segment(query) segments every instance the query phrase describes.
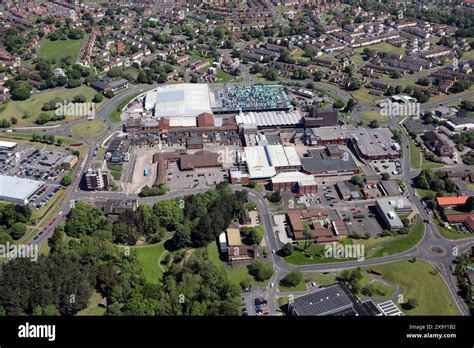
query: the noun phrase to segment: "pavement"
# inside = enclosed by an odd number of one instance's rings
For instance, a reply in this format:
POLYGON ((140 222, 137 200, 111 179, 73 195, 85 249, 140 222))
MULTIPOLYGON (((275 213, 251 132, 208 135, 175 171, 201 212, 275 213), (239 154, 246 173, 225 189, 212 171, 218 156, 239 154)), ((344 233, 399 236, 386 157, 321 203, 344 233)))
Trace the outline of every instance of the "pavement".
MULTIPOLYGON (((277 286, 284 275, 293 270, 299 270, 303 272, 322 272, 337 271, 348 268, 376 265, 416 257, 432 264, 439 272, 446 284, 457 307, 463 315, 469 315, 468 309, 462 298, 457 293, 456 281, 450 270, 455 258, 452 251, 455 247, 459 248, 459 254, 474 245, 474 237, 458 240, 448 240, 441 236, 430 216, 425 211, 418 196, 414 194, 415 190, 410 184, 413 178, 419 172, 410 168, 409 151, 404 151, 402 162, 402 176, 412 200, 418 209, 422 218, 427 220, 424 237, 419 244, 411 249, 396 255, 366 260, 296 266, 288 264, 280 257, 270 252, 268 257, 276 272, 269 281, 275 286, 260 290, 263 297, 268 298, 268 307, 272 315, 276 315, 279 311, 276 301, 279 295, 277 286), (440 254, 431 251, 436 245, 446 252, 440 254)), ((95 148, 122 125, 110 122, 108 116, 122 101, 135 94, 156 87, 151 85, 137 85, 129 88, 102 105, 96 113, 96 119, 104 121, 109 127, 108 132, 98 137, 88 138, 71 136, 89 146, 88 153, 80 162, 75 171, 74 182, 67 189, 60 203, 60 211, 66 215, 71 209, 70 201, 92 200, 114 198, 118 199, 135 198, 142 204, 152 204, 158 201, 206 191, 210 188, 201 188, 170 192, 164 196, 142 198, 129 194, 118 192, 97 192, 81 191, 79 187, 80 181, 85 170, 90 166, 95 148)), ((279 250, 281 246, 273 227, 273 220, 268 204, 262 194, 245 187, 233 187, 248 191, 250 201, 256 203, 261 222, 266 231, 266 243, 270 249, 279 250)), ((41 129, 43 134, 52 134, 58 136, 70 136, 69 129, 74 125, 87 122, 87 119, 80 119, 63 125, 51 127, 41 127, 21 128, 22 132, 38 133, 41 129)), ((57 225, 61 223, 61 219, 57 219, 48 231, 39 238, 30 242, 34 244, 41 245, 49 238, 57 225)), ((322 89, 335 94, 344 100, 348 100, 348 95, 326 85, 317 85, 322 89)), ((422 111, 435 105, 444 104, 459 100, 458 96, 435 103, 427 103, 422 105, 422 111)), ((353 114, 353 118, 357 120, 360 111, 374 108, 360 103, 353 114)), ((384 124, 402 130, 398 119, 394 118, 384 124)), ((405 150, 408 143, 407 135, 403 132, 402 143, 405 150)), ((474 96, 474 92, 463 95, 462 99, 474 96)), ((464 168, 462 164, 450 168, 464 168)))

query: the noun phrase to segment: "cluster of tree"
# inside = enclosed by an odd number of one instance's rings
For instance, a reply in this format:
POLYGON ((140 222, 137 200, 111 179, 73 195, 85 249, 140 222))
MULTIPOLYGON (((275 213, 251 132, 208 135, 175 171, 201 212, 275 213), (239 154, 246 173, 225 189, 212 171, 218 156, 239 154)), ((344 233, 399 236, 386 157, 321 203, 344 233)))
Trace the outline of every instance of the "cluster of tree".
POLYGON ((464 91, 470 88, 472 84, 470 81, 464 80, 459 80, 454 82, 450 90, 450 92, 455 93, 459 93, 464 91))
POLYGON ((34 122, 39 125, 42 125, 47 123, 57 121, 66 119, 64 115, 60 115, 53 113, 54 114, 50 114, 46 112, 41 112, 38 116, 36 120, 34 122))
POLYGON ((21 55, 25 51, 27 44, 26 38, 20 34, 18 30, 13 28, 8 28, 4 33, 2 43, 7 51, 11 54, 16 56, 21 55))
POLYGON ((26 205, 10 204, 0 204, 0 244, 3 244, 14 239, 18 239, 22 237, 25 233, 27 229, 27 223, 29 222, 32 213, 30 208, 26 205))
POLYGON ((139 194, 140 197, 145 197, 156 196, 165 195, 169 190, 169 188, 164 184, 160 184, 159 186, 155 187, 144 186, 141 190, 139 194))
POLYGON ((292 271, 287 274, 281 279, 280 284, 287 287, 295 287, 297 286, 303 281, 304 277, 302 272, 295 270, 293 271, 292 271))
POLYGON ((134 288, 126 299, 122 300, 123 304, 115 303, 108 308, 107 315, 132 315, 137 316, 154 315, 175 316, 182 315, 205 316, 222 316, 239 315, 241 306, 240 301, 240 289, 235 285, 229 282, 223 269, 218 267, 207 259, 203 251, 197 251, 182 265, 174 265, 170 271, 164 275, 162 285, 145 284, 134 288))
POLYGON ((361 286, 361 281, 363 277, 362 272, 360 267, 358 267, 354 269, 343 270, 340 275, 342 279, 348 282, 352 287, 355 293, 360 293, 362 287, 361 286))
POLYGON ((24 81, 16 81, 11 83, 13 84, 10 86, 11 90, 11 96, 12 100, 18 100, 20 101, 28 99, 31 95, 33 89, 31 85, 28 82, 24 81))
POLYGON ((272 267, 269 263, 258 261, 254 261, 250 266, 249 264, 248 270, 249 274, 253 276, 257 281, 263 281, 267 280, 271 278, 274 272, 273 268, 272 267))
POLYGON ((294 246, 289 242, 285 244, 284 244, 280 250, 279 253, 283 257, 292 255, 294 251, 294 246))
POLYGON ((49 144, 53 144, 62 145, 63 141, 61 138, 55 138, 54 135, 50 135, 42 134, 44 135, 33 134, 31 138, 32 143, 33 142, 37 142, 49 144))
POLYGON ((263 227, 261 226, 249 227, 245 226, 240 228, 240 234, 245 237, 244 238, 243 242, 248 245, 260 245, 263 239, 264 235, 265 232, 263 227))
POLYGON ((273 191, 275 192, 267 193, 265 196, 270 202, 275 203, 280 203, 282 199, 282 195, 280 191, 273 191))
POLYGON ((426 190, 431 190, 444 196, 444 192, 451 193, 458 193, 459 189, 455 183, 448 177, 446 172, 438 171, 440 172, 434 172, 429 169, 423 169, 413 180, 415 187, 426 190))
POLYGON ((51 40, 51 41, 64 40, 70 39, 75 40, 82 39, 84 36, 84 32, 82 29, 76 28, 69 28, 65 27, 48 34, 47 38, 51 40))
POLYGON ((344 88, 349 91, 354 91, 360 89, 362 86, 362 81, 358 79, 352 78, 351 78, 344 82, 344 88))
POLYGON ((364 176, 360 175, 356 175, 352 176, 350 181, 355 185, 360 187, 362 188, 364 184, 365 180, 364 176))

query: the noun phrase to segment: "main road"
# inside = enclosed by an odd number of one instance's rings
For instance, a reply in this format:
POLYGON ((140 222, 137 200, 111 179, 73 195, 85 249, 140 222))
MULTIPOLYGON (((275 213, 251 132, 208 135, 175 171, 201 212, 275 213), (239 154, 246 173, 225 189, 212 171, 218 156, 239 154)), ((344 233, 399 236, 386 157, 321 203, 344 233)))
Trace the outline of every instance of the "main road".
MULTIPOLYGON (((451 267, 456 256, 453 250, 461 252, 474 245, 474 238, 467 238, 460 241, 448 240, 441 236, 430 217, 425 211, 410 182, 417 172, 411 170, 410 165, 409 151, 404 151, 405 155, 402 160, 403 178, 411 198, 425 223, 425 232, 423 238, 419 244, 411 249, 396 255, 359 261, 353 261, 304 265, 293 265, 286 263, 283 259, 273 252, 269 253, 270 260, 275 269, 275 273, 270 281, 274 286, 267 289, 267 295, 271 312, 276 313, 276 300, 278 296, 277 284, 284 275, 293 270, 299 270, 305 272, 313 272, 334 271, 361 266, 371 266, 416 257, 431 263, 438 269, 461 313, 469 316, 469 311, 463 300, 458 296, 456 283, 451 271, 451 267), (432 248, 436 248, 437 252, 432 248)), ((69 129, 74 125, 87 122, 87 119, 82 119, 58 126, 48 127, 21 128, 22 132, 36 133, 41 129, 46 134, 65 136, 70 136, 88 145, 88 152, 76 169, 73 183, 67 189, 60 204, 62 213, 66 214, 71 210, 70 201, 91 200, 113 198, 121 199, 136 198, 143 204, 152 204, 160 200, 173 198, 205 191, 206 189, 172 192, 164 196, 143 198, 118 192, 86 192, 78 190, 82 175, 89 167, 93 159, 95 148, 120 127, 120 123, 113 123, 108 116, 120 103, 134 95, 154 87, 150 85, 137 85, 132 87, 104 103, 96 113, 96 119, 103 121, 108 125, 108 132, 97 137, 87 138, 78 138, 71 135, 69 129)), ((257 191, 242 187, 248 191, 250 200, 256 203, 261 219, 266 231, 265 237, 267 244, 272 251, 281 249, 281 244, 277 239, 272 220, 272 216, 265 198, 257 191)), ((49 230, 31 243, 39 245, 47 240, 56 226, 61 223, 58 218, 49 230)), ((402 142, 405 150, 408 143, 406 135, 403 131, 402 142)), ((391 120, 390 124, 400 129, 400 124, 391 120)), ((323 86, 324 90, 329 90, 328 86, 323 86)), ((368 106, 361 105, 364 109, 368 106)))

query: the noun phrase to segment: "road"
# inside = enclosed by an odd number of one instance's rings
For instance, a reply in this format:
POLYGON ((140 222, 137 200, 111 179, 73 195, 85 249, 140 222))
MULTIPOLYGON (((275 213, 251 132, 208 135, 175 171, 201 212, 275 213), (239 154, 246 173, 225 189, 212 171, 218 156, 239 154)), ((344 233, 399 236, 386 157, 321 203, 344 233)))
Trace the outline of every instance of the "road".
MULTIPOLYGON (((277 286, 283 276, 293 270, 299 270, 303 272, 321 272, 334 271, 361 266, 371 266, 399 260, 406 260, 414 257, 429 262, 438 269, 449 290, 458 309, 465 315, 469 315, 467 307, 462 299, 458 296, 456 282, 450 271, 452 263, 455 258, 452 251, 456 246, 461 251, 466 250, 474 244, 474 238, 453 241, 443 238, 437 230, 430 216, 424 210, 420 200, 415 194, 415 190, 410 185, 412 178, 419 173, 411 169, 410 164, 409 151, 404 151, 402 162, 402 174, 412 200, 420 213, 422 219, 429 221, 425 226, 425 235, 419 244, 413 248, 400 254, 368 260, 306 265, 290 265, 277 255, 271 252, 268 255, 275 272, 270 281, 274 286, 267 289, 265 293, 271 313, 275 314, 279 311, 276 301, 279 296, 277 286), (440 254, 432 251, 432 247, 438 247, 444 252, 440 254)), ((208 189, 190 190, 172 192, 164 196, 143 198, 118 192, 87 192, 79 190, 79 185, 83 174, 89 167, 93 159, 95 148, 120 127, 120 124, 115 124, 109 120, 108 115, 124 100, 135 94, 154 87, 149 85, 143 86, 133 86, 111 99, 101 106, 96 113, 96 119, 103 121, 109 126, 108 132, 100 136, 91 138, 74 137, 69 132, 70 127, 87 121, 87 119, 80 119, 60 126, 36 128, 23 128, 22 132, 33 132, 37 133, 40 128, 44 134, 50 134, 62 136, 70 136, 88 145, 88 152, 77 167, 74 174, 74 182, 67 189, 60 203, 60 209, 65 216, 70 210, 70 201, 77 201, 113 198, 119 199, 136 198, 143 204, 152 204, 158 201, 206 191, 208 189)), ((270 250, 279 250, 281 246, 275 233, 271 213, 266 200, 261 193, 244 187, 239 187, 248 191, 250 200, 256 204, 260 215, 260 219, 266 231, 265 239, 270 250)), ((49 230, 31 243, 40 245, 48 239, 56 226, 63 222, 59 219, 50 226, 49 230)), ((342 93, 325 85, 318 87, 339 96, 346 101, 348 96, 342 93)), ((396 118, 388 120, 387 124, 402 130, 396 118)), ((408 143, 407 135, 403 131, 402 144, 405 150, 408 143)), ((360 111, 372 107, 359 103, 360 111)), ((472 96, 467 93, 463 98, 472 96)), ((459 97, 451 99, 459 101, 459 97)), ((449 103, 449 99, 442 102, 449 103)), ((431 103, 424 106, 429 107, 431 103)))

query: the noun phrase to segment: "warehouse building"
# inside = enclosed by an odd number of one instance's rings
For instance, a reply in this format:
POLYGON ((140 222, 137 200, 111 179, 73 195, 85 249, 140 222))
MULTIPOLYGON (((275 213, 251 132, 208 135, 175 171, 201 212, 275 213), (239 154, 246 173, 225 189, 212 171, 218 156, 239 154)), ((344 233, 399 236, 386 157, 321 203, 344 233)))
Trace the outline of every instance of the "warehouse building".
POLYGON ((17 145, 18 144, 14 142, 4 141, 0 141, 0 150, 5 150, 12 151, 17 145))
POLYGON ((42 188, 45 182, 15 177, 12 176, 0 175, 0 201, 6 201, 11 202, 19 204, 28 204, 29 198, 37 192, 41 188, 42 188))
POLYGON ((301 162, 296 152, 295 148, 291 146, 287 147, 280 145, 265 145, 263 146, 252 146, 244 148, 244 156, 243 160, 247 165, 250 179, 267 179, 273 177, 277 172, 286 171, 298 171, 301 167, 301 162))
POLYGON ((250 125, 255 125, 259 128, 289 127, 301 126, 303 123, 302 117, 298 111, 290 111, 286 112, 282 111, 268 111, 264 112, 251 112, 245 113, 241 112, 235 117, 237 125, 243 126, 250 125))
POLYGON ((144 104, 145 108, 149 111, 154 109, 154 116, 158 118, 165 118, 187 117, 194 118, 194 123, 196 118, 199 114, 206 113, 212 114, 210 103, 210 94, 208 84, 199 84, 183 83, 185 84, 163 85, 152 91, 146 92, 144 104))
POLYGON ((296 193, 303 195, 317 192, 317 187, 315 179, 312 175, 310 175, 300 172, 283 172, 278 174, 271 178, 272 191, 288 191, 296 193))
POLYGON ((351 175, 356 174, 360 171, 358 167, 351 155, 347 152, 340 152, 340 150, 336 150, 332 147, 328 146, 326 149, 309 150, 308 155, 300 160, 304 171, 309 174, 320 176, 339 175, 351 175))
POLYGON ((375 204, 376 210, 384 223, 389 229, 400 229, 404 227, 404 226, 398 214, 398 213, 403 212, 411 212, 412 208, 410 201, 403 197, 398 198, 383 198, 377 199, 375 204))

